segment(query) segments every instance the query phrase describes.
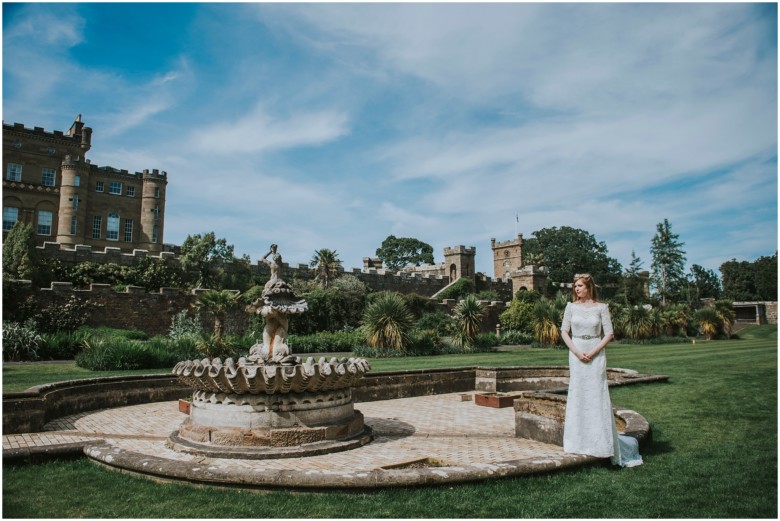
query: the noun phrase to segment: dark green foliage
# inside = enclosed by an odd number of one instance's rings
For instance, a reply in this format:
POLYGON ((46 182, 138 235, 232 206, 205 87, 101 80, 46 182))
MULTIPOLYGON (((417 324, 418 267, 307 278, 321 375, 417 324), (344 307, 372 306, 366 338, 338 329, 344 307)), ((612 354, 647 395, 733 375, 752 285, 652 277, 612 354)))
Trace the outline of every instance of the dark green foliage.
POLYGON ((405 302, 396 292, 384 292, 381 296, 367 306, 362 319, 362 327, 367 339, 368 346, 377 349, 386 349, 405 353, 411 342, 410 333, 414 323, 414 319, 405 302))
POLYGON ((228 312, 240 306, 239 293, 229 290, 210 290, 199 295, 194 305, 195 309, 204 312, 214 319, 214 338, 217 344, 222 335, 224 322, 228 312))
POLYGON ((631 261, 621 279, 619 288, 617 293, 615 299, 630 305, 637 305, 645 303, 648 299, 645 289, 646 279, 642 277, 643 268, 642 270, 643 262, 632 249, 631 257, 631 261))
MULTIPOLYGON (((534 312, 535 301, 524 300, 520 300, 516 298, 510 304, 509 308, 500 314, 499 319, 502 328, 511 330, 515 330, 527 333, 532 333, 535 319, 534 312)), ((529 294, 534 292, 525 292, 529 294)))
POLYGON ((225 272, 225 268, 235 262, 233 245, 228 245, 224 238, 217 239, 214 232, 210 232, 203 235, 197 234, 188 236, 182 244, 180 260, 182 269, 186 272, 192 283, 195 287, 213 289, 222 289, 222 278, 225 272))
POLYGON ((499 345, 530 345, 534 339, 533 334, 521 331, 510 330, 502 331, 502 332, 499 338, 499 345))
POLYGON ((143 287, 148 291, 155 291, 162 287, 182 287, 183 273, 176 263, 165 259, 150 257, 144 257, 132 266, 128 266, 111 263, 81 262, 72 267, 57 260, 51 260, 51 269, 53 273, 53 278, 61 282, 71 282, 75 287, 88 288, 92 283, 103 284, 109 284, 114 287, 138 286, 143 287))
POLYGON ((300 355, 304 353, 325 353, 350 352, 366 344, 366 340, 360 330, 352 331, 324 332, 308 335, 287 335, 288 343, 294 355, 300 355))
POLYGON ((323 288, 328 288, 331 281, 337 278, 342 271, 341 267, 342 261, 338 259, 338 254, 335 250, 325 249, 316 250, 309 266, 313 268, 316 274, 316 280, 320 281, 323 288))
POLYGON ((461 300, 466 296, 475 292, 475 285, 473 280, 466 278, 460 278, 437 295, 438 300, 443 300, 448 299, 461 300))
POLYGON ((300 296, 306 299, 308 306, 308 310, 305 314, 293 316, 290 323, 290 332, 300 335, 306 335, 326 331, 339 331, 345 328, 355 328, 359 326, 369 293, 367 286, 352 275, 345 275, 331 282, 328 289, 316 286, 300 296))
POLYGON ((440 336, 446 336, 451 335, 454 331, 455 323, 453 318, 448 314, 442 311, 438 311, 431 313, 427 313, 421 316, 416 322, 415 327, 418 330, 426 330, 433 331, 440 336))
POLYGON ((684 243, 679 241, 679 235, 672 232, 668 218, 657 224, 657 231, 651 242, 652 266, 652 281, 657 293, 660 297, 662 306, 666 305, 666 300, 678 298, 685 285, 684 269, 686 257, 682 247, 684 243))
POLYGON ((36 248, 36 237, 32 224, 17 221, 9 232, 2 246, 2 261, 3 277, 21 280, 31 280, 35 283, 39 282, 41 266, 41 258, 36 248))
POLYGON ((619 284, 622 269, 620 263, 608 255, 608 248, 604 242, 598 242, 593 235, 584 230, 564 226, 559 227, 546 228, 533 232, 533 236, 524 242, 523 256, 544 255, 545 264, 549 270, 549 283, 571 282, 575 273, 590 273, 601 287, 600 292, 604 298, 611 296, 615 290, 610 286, 619 284))
POLYGON ((150 369, 156 368, 169 369, 173 367, 180 361, 200 357, 192 342, 177 342, 161 337, 156 337, 150 341, 134 340, 115 335, 107 336, 97 334, 88 336, 83 341, 83 350, 75 356, 76 364, 80 367, 96 371, 150 369))
POLYGON ((4 321, 2 325, 2 352, 4 361, 24 361, 36 360, 39 358, 38 349, 42 342, 42 338, 36 329, 34 321, 29 320, 22 324, 16 322, 4 321))
POLYGON ((407 294, 403 294, 402 297, 405 301, 408 308, 415 318, 419 319, 425 315, 437 311, 436 302, 425 296, 414 293, 407 294))
POLYGON ((724 263, 720 266, 723 285, 723 296, 734 301, 772 301, 777 299, 777 251, 772 257, 762 256, 752 262, 731 260, 724 263))
POLYGON ((709 270, 697 264, 693 264, 687 277, 686 297, 687 301, 693 305, 697 305, 700 299, 709 298, 719 298, 721 293, 721 285, 718 277, 713 270, 709 270))
POLYGON ((473 346, 477 337, 480 333, 482 323, 486 310, 482 303, 479 302, 474 295, 468 295, 456 305, 453 311, 453 317, 455 321, 458 335, 453 336, 457 341, 467 346, 473 346))
POLYGON ((43 333, 69 332, 74 331, 85 324, 90 314, 98 305, 85 298, 70 296, 64 305, 51 304, 43 308, 38 307, 35 300, 31 298, 24 302, 16 312, 26 318, 30 318, 34 320, 39 331, 43 333))
POLYGON ((380 247, 376 251, 376 255, 383 261, 383 265, 388 269, 393 270, 397 270, 405 266, 413 265, 418 266, 422 264, 433 264, 434 260, 433 255, 433 248, 428 244, 414 238, 400 238, 390 235, 382 243, 380 247))

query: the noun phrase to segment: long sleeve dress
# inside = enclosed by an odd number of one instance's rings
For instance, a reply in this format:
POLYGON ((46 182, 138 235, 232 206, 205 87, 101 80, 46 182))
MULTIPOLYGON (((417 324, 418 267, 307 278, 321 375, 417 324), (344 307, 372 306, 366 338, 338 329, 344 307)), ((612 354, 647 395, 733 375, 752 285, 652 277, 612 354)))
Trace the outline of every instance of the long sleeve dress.
MULTIPOLYGON (((564 428, 564 450, 569 453, 584 454, 599 457, 610 457, 613 464, 624 466, 636 466, 642 463, 635 438, 619 436, 613 415, 607 380, 605 351, 603 348, 589 363, 582 362, 570 350, 569 357, 570 376, 564 428)), ((583 353, 589 352, 596 347, 604 336, 612 333, 612 325, 608 305, 601 303, 593 305, 569 303, 566 308, 561 329, 571 333, 572 342, 583 353)))

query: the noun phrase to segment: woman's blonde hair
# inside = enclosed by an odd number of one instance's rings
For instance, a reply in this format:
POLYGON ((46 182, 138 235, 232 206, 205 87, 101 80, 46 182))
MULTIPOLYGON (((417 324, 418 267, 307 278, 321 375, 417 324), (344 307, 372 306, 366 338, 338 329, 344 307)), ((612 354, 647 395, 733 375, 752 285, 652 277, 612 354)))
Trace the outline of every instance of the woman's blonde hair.
MULTIPOLYGON (((576 284, 577 280, 582 280, 589 292, 591 298, 594 302, 598 302, 598 294, 595 282, 593 278, 590 274, 586 273, 580 274, 575 274, 573 278, 573 284, 576 284)), ((578 300, 576 294, 572 287, 572 301, 575 302, 578 300)))

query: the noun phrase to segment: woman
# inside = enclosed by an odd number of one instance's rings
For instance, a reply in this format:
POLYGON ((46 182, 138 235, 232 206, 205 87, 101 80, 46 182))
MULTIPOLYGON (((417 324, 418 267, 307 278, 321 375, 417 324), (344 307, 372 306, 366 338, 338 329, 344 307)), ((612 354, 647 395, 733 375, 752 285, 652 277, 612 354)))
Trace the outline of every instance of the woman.
POLYGON ((634 438, 618 435, 613 415, 606 374, 606 358, 604 349, 614 335, 608 305, 599 302, 595 282, 589 274, 577 274, 574 278, 572 302, 567 304, 561 328, 562 337, 570 352, 569 359, 570 377, 564 428, 564 452, 611 458, 613 464, 624 466, 635 466, 643 463, 637 449, 637 442, 634 438))

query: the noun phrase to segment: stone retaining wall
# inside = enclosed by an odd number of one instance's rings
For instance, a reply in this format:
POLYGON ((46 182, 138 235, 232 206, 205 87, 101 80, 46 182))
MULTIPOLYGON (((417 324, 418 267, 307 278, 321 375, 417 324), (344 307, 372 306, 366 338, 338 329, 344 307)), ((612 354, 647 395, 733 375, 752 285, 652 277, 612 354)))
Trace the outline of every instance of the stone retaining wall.
MULTIPOLYGON (((4 393, 3 398, 3 434, 14 434, 42 431, 46 423, 63 416, 92 410, 152 402, 174 400, 191 397, 192 389, 184 385, 173 375, 159 374, 154 375, 124 376, 75 380, 38 386, 21 393, 4 393)), ((368 373, 353 389, 353 396, 356 402, 362 402, 479 390, 505 389, 515 380, 526 382, 538 379, 542 388, 553 388, 568 370, 564 367, 518 367, 502 368, 467 367, 463 368, 416 370, 368 373), (545 385, 543 375, 548 373, 556 380, 554 385, 545 385)), ((610 386, 655 381, 665 381, 669 377, 642 375, 626 369, 609 369, 610 386)), ((565 385, 555 391, 565 392, 565 385)))

